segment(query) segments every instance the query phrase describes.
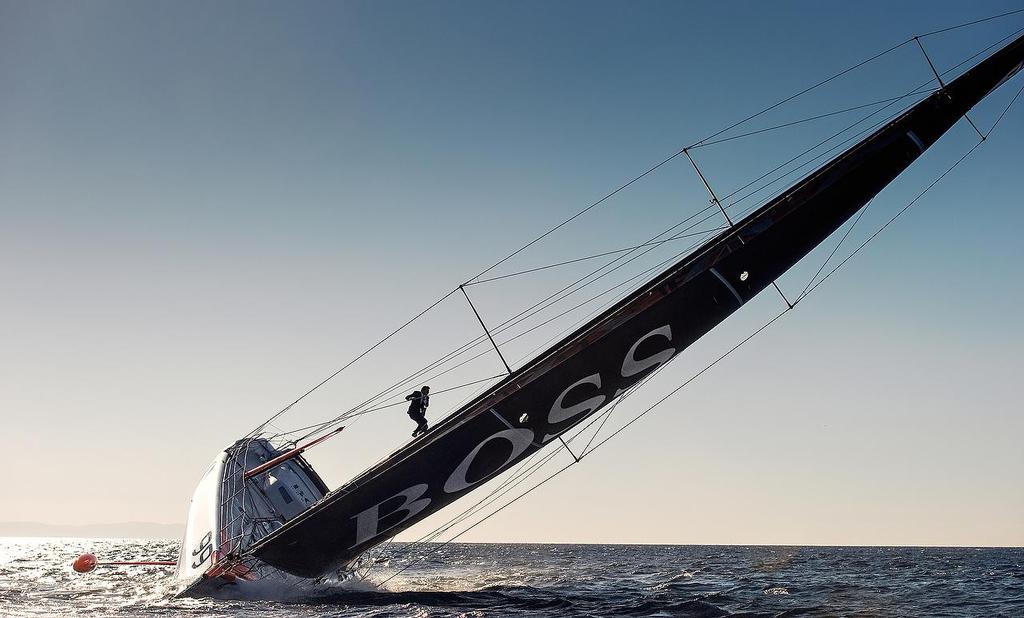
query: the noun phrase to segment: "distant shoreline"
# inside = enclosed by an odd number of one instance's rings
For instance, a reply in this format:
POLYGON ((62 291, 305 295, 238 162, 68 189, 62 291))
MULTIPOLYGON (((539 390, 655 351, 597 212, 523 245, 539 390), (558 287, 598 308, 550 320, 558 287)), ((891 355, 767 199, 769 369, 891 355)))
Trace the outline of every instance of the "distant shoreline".
MULTIPOLYGON (((125 522, 121 523, 72 525, 62 524, 45 524, 33 522, 0 522, 0 538, 78 538, 85 539, 110 538, 152 540, 180 540, 184 527, 179 524, 164 524, 149 522, 125 522)), ((455 544, 476 545, 551 545, 574 546, 636 546, 669 547, 674 546, 739 548, 746 547, 813 548, 862 548, 941 549, 1024 549, 1024 546, 917 544, 834 544, 812 543, 684 543, 630 542, 576 542, 554 541, 459 541, 455 544)))
POLYGON ((166 539, 179 539, 183 532, 183 526, 179 524, 165 524, 150 522, 121 522, 106 524, 47 524, 35 522, 0 522, 0 537, 30 538, 109 538, 166 539))

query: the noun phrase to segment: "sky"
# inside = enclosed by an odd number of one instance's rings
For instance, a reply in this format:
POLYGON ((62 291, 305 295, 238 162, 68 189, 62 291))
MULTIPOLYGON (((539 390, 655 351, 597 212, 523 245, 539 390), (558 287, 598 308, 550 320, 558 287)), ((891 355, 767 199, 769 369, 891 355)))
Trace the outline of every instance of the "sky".
MULTIPOLYGON (((0 402, 6 458, 14 464, 0 501, 0 520, 49 523, 182 522, 193 487, 218 452, 448 290, 681 148, 909 37, 1021 7, 1012 2, 688 2, 684 3, 410 2, 0 2, 0 329, 0 402)), ((985 144, 793 311, 571 470, 461 537, 468 541, 941 545, 1024 545, 1024 422, 1017 389, 1022 371, 1021 192, 1024 104, 1017 100, 985 144)), ((707 206, 707 196, 686 161, 676 161, 503 266, 504 273, 640 243, 679 218, 707 206)), ((470 310, 456 298, 293 410, 280 423, 295 426, 334 416, 397 373, 480 333, 470 310)), ((916 46, 906 46, 757 120, 750 130, 897 96, 928 82, 932 73, 916 46)), ((725 195, 858 116, 852 112, 693 151, 712 185, 725 195)), ((619 425, 697 372, 779 312, 781 300, 766 292, 676 360, 613 419, 619 425)), ((357 423, 309 457, 333 487, 402 444, 413 427, 400 407, 357 423)), ((961 123, 874 201, 848 242, 863 241, 976 142, 972 128, 961 123)), ((589 267, 589 263, 469 288, 486 323, 497 324, 589 267)), ((940 72, 1023 26, 1022 14, 923 39, 940 72)), ((971 113, 980 128, 990 127, 1022 84, 1020 74, 971 113)), ((778 281, 794 297, 827 255, 829 244, 778 281)), ((487 355, 464 370, 465 380, 501 373, 497 358, 487 355)), ((507 347, 514 364, 558 330, 507 347)), ((451 410, 471 390, 432 400, 433 416, 451 410)), ((411 539, 444 520, 444 513, 407 533, 411 539)))

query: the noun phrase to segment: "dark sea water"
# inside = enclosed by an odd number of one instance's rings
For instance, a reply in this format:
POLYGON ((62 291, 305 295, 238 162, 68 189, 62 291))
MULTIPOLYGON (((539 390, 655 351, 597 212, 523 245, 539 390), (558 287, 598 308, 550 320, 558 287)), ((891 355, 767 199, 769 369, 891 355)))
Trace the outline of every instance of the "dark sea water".
POLYGON ((62 539, 0 539, 0 616, 187 616, 191 617, 466 616, 934 616, 1024 617, 1024 549, 553 545, 491 544, 452 544, 439 549, 419 546, 379 567, 368 582, 348 582, 323 588, 293 591, 288 601, 187 599, 171 598, 168 570, 152 567, 106 568, 83 575, 72 572, 70 563, 81 551, 90 551, 105 559, 175 558, 177 542, 157 541, 62 539), (376 585, 402 568, 409 567, 382 585, 376 585))

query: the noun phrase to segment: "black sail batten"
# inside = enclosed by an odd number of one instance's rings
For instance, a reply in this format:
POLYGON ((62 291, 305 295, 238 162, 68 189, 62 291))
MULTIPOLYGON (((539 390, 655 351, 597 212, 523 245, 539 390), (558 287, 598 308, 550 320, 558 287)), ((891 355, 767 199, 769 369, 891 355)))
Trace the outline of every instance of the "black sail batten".
POLYGON ((614 400, 621 393, 697 340, 779 277, 839 227, 904 170, 987 94, 1024 66, 1024 37, 1020 37, 749 215, 449 416, 426 435, 324 497, 321 501, 253 546, 248 553, 286 572, 312 578, 351 564, 361 553, 441 509, 549 443, 614 400))

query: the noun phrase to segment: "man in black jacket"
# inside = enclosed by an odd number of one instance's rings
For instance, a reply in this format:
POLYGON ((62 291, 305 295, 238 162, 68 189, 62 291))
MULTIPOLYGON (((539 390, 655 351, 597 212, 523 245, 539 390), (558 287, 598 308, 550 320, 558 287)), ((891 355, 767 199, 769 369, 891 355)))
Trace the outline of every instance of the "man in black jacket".
POLYGON ((413 420, 417 422, 417 427, 411 435, 415 437, 426 433, 428 429, 428 424, 425 415, 425 411, 429 404, 429 386, 423 386, 421 390, 415 391, 405 398, 411 403, 408 410, 408 414, 413 420))

